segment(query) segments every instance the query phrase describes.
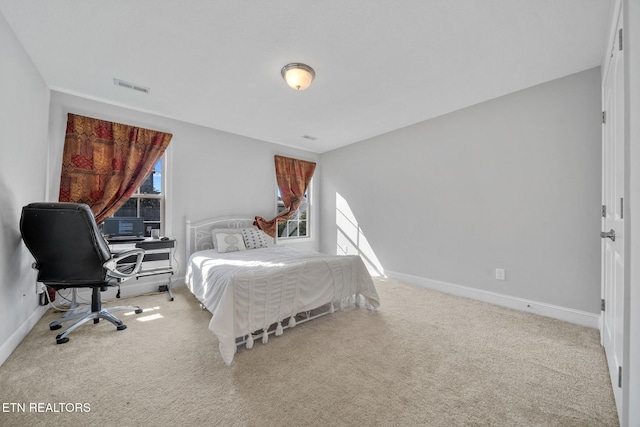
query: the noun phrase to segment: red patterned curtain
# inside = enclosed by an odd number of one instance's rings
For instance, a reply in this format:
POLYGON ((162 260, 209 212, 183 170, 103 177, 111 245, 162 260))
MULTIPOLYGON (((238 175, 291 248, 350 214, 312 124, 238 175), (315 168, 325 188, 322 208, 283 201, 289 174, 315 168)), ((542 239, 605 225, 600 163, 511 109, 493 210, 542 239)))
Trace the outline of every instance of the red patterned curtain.
POLYGON ((127 201, 148 175, 171 141, 172 134, 71 114, 68 115, 63 158, 59 198, 60 202, 86 203, 92 210, 98 224, 102 223, 104 219, 112 215, 127 201))
POLYGON ((286 221, 294 215, 303 199, 315 170, 316 163, 276 155, 275 159, 276 179, 285 208, 285 210, 269 221, 256 215, 254 224, 268 235, 275 238, 277 231, 277 223, 286 221))

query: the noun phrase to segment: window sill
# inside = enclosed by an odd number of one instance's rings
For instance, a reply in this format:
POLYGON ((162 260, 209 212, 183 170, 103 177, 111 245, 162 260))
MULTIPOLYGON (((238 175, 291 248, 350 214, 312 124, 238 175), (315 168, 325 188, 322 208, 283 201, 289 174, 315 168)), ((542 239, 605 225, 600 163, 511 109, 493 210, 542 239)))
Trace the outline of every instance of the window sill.
POLYGON ((306 243, 315 241, 315 239, 312 235, 307 237, 283 238, 278 238, 277 241, 278 244, 285 243, 289 244, 290 243, 306 243))

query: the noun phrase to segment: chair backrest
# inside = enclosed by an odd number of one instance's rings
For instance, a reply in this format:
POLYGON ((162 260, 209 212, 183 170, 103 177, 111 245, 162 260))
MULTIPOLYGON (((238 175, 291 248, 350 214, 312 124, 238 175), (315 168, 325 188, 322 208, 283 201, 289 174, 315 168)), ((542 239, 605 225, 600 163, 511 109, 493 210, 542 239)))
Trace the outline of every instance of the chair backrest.
POLYGON ((20 223, 20 229, 24 243, 35 259, 38 272, 38 281, 52 286, 65 287, 92 287, 108 281, 103 264, 112 257, 109 248, 98 228, 93 213, 86 204, 68 203, 32 203, 23 207, 20 223))

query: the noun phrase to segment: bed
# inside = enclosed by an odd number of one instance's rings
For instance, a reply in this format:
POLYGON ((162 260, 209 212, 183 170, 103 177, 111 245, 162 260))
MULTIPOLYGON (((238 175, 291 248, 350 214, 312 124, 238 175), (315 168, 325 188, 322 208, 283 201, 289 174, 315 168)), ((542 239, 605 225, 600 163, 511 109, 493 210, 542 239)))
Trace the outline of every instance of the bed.
POLYGON ((203 306, 213 314, 208 328, 218 337, 221 356, 227 365, 231 364, 238 347, 243 345, 248 349, 252 348, 255 340, 260 340, 266 344, 270 335, 281 335, 286 329, 315 318, 348 307, 356 306, 376 310, 379 305, 379 298, 370 275, 359 256, 332 256, 310 251, 304 251, 279 244, 252 225, 253 219, 214 219, 196 223, 186 222, 187 252, 186 285, 203 306))

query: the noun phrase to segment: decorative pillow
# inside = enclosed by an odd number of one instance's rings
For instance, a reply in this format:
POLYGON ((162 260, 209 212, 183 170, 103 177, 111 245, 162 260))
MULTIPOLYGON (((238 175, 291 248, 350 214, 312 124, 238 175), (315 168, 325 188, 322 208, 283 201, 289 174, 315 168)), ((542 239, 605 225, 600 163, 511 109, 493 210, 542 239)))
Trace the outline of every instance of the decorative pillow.
POLYGON ((267 237, 264 232, 256 228, 242 228, 242 233, 244 240, 245 245, 247 249, 253 249, 267 247, 268 245, 267 237))
POLYGON ((215 236, 215 239, 218 252, 223 253, 227 252, 244 251, 246 250, 242 234, 238 232, 232 233, 222 233, 218 232, 215 236))
POLYGON ((242 228, 212 228, 210 231, 212 238, 213 248, 217 250, 218 247, 216 239, 216 234, 219 233, 230 233, 232 234, 237 233, 241 233, 242 228))

